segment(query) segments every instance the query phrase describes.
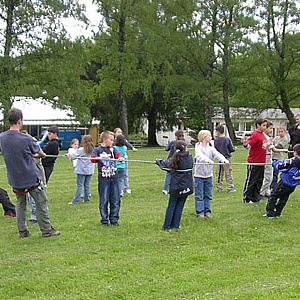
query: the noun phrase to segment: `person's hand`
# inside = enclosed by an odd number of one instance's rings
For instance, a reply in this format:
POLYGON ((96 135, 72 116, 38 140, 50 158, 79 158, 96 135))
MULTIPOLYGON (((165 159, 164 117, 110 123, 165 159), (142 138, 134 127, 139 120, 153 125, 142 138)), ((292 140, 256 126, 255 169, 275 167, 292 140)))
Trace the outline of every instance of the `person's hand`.
POLYGON ((133 151, 136 152, 138 151, 138 149, 134 147, 133 146, 133 151))
POLYGON ((242 142, 243 146, 247 146, 248 144, 248 139, 249 139, 246 135, 242 140, 242 142))
POLYGON ((120 156, 118 159, 118 161, 122 162, 125 161, 125 158, 120 156))
POLYGON ((46 158, 46 155, 41 149, 39 153, 38 152, 38 157, 42 158, 46 158))
POLYGON ((225 158, 224 163, 229 164, 230 163, 229 160, 226 159, 225 158))
POLYGON ((214 165, 214 161, 212 160, 211 159, 208 163, 211 165, 214 165))

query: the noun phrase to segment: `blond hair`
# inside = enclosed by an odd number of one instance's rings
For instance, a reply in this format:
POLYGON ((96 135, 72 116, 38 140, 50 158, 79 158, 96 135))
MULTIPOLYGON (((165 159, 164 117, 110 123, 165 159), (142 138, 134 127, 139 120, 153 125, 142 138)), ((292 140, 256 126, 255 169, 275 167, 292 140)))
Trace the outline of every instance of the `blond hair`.
POLYGON ((103 131, 100 135, 100 142, 103 142, 103 139, 108 139, 110 135, 111 136, 114 136, 114 133, 110 131, 103 131))
POLYGON ((201 142, 203 141, 206 136, 211 136, 211 132, 208 130, 201 130, 198 134, 198 141, 201 142))
POLYGON ((277 131, 280 129, 284 130, 286 133, 286 127, 283 125, 279 125, 277 129, 277 131))

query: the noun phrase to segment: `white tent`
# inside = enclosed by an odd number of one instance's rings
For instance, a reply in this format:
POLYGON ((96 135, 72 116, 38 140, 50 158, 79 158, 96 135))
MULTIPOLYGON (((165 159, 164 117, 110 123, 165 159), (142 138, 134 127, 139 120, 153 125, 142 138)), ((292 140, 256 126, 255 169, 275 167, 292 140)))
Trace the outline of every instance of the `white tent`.
POLYGON ((79 122, 74 119, 73 113, 70 108, 62 109, 55 107, 49 102, 41 98, 35 99, 31 98, 15 97, 12 107, 22 110, 23 116, 23 125, 36 125, 47 126, 51 125, 64 126, 80 126, 79 122))

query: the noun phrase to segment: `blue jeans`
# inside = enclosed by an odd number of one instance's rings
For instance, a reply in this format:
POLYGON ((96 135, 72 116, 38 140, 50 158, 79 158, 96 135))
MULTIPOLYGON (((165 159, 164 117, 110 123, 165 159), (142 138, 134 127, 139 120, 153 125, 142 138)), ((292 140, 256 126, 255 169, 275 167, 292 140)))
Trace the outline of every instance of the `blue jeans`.
POLYGON ((176 197, 170 194, 169 199, 169 200, 165 215, 165 219, 162 228, 165 229, 170 229, 179 228, 183 209, 187 198, 187 196, 180 197, 176 197))
POLYGON ((27 193, 26 196, 26 197, 31 209, 31 213, 30 220, 37 220, 36 213, 36 205, 34 200, 30 194, 31 193, 27 193))
POLYGON ((81 196, 83 186, 84 188, 84 202, 89 202, 90 200, 90 182, 92 175, 75 174, 77 175, 77 185, 75 195, 72 201, 72 203, 77 204, 79 203, 81 196))
POLYGON ((116 177, 104 179, 102 178, 98 178, 99 205, 99 207, 101 218, 101 224, 108 224, 108 219, 112 223, 117 223, 119 218, 120 202, 120 196, 119 191, 118 176, 114 176, 116 177), (110 206, 110 212, 108 216, 108 203, 110 206))
MULTIPOLYGON (((273 169, 273 178, 270 186, 271 190, 275 190, 274 189, 277 184, 278 179, 279 171, 274 168, 273 169)), ((275 160, 273 159, 273 161, 277 161, 275 160)))
POLYGON ((166 172, 166 175, 164 185, 163 190, 169 191, 169 187, 171 178, 171 174, 168 172, 166 172))
POLYGON ((128 169, 128 163, 126 160, 125 164, 125 168, 124 183, 124 187, 125 191, 129 190, 130 189, 129 184, 128 169))
POLYGON ((126 174, 126 169, 124 168, 118 168, 117 170, 119 178, 119 182, 118 180, 119 186, 119 191, 120 197, 123 197, 123 193, 122 184, 126 174))
POLYGON ((205 178, 195 177, 195 205, 196 215, 206 215, 211 213, 212 188, 213 186, 212 177, 205 178))

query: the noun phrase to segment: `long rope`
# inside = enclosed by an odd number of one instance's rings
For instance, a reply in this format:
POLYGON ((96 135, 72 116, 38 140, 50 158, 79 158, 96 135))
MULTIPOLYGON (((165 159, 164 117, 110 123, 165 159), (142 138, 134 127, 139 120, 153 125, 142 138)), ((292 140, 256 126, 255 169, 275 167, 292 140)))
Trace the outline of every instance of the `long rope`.
MULTIPOLYGON (((77 157, 72 159, 77 159, 92 160, 90 159, 97 160, 102 160, 119 161, 118 159, 110 158, 92 157, 94 158, 88 157, 77 157)), ((272 165, 272 163, 247 163, 249 162, 243 163, 235 163, 231 162, 230 165, 254 165, 261 166, 268 165, 272 165)), ((136 160, 127 159, 123 161, 125 162, 144 163, 154 164, 155 163, 154 161, 136 160)), ((70 159, 72 158, 65 156, 67 155, 46 155, 46 157, 62 158, 66 158, 70 159)), ((212 165, 210 163, 202 162, 197 162, 193 164, 196 165, 212 165)), ((215 161, 213 165, 226 165, 226 163, 217 163, 215 161)))

